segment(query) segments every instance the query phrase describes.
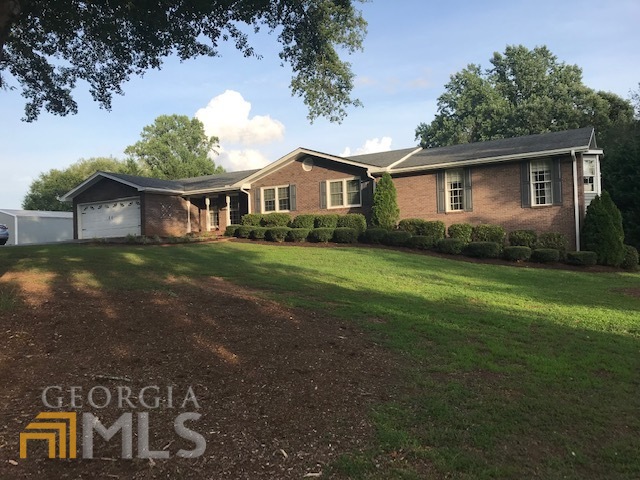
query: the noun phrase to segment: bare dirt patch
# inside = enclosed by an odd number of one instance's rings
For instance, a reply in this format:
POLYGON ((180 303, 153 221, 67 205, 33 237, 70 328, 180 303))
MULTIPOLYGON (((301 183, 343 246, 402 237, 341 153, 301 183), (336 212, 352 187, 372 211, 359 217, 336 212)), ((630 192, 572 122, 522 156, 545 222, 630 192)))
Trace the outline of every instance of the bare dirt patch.
MULTIPOLYGON (((107 291, 53 278, 37 278, 30 274, 13 273, 0 279, 0 284, 18 291, 22 301, 0 318, 0 478, 113 478, 132 479, 301 478, 308 473, 327 472, 327 465, 341 454, 368 448, 373 434, 368 414, 371 406, 394 397, 399 367, 396 359, 352 325, 327 316, 323 312, 292 309, 214 277, 196 281, 176 277, 166 282, 166 289, 149 291, 107 291), (107 443, 96 436, 94 460, 49 460, 42 445, 29 446, 29 459, 19 460, 19 433, 44 409, 40 395, 47 385, 82 388, 83 406, 75 411, 95 413, 107 427, 124 412, 134 412, 134 458, 138 453, 136 438, 136 412, 150 411, 150 449, 170 451, 170 460, 120 459, 120 433, 107 443), (116 401, 98 411, 86 404, 86 393, 99 384, 115 394, 119 385, 130 388, 134 395, 146 386, 157 385, 166 407, 167 386, 173 386, 174 409, 118 408, 116 401), (193 460, 175 457, 179 449, 192 450, 194 445, 176 435, 172 424, 177 414, 195 409, 190 402, 184 410, 179 407, 189 386, 196 392, 202 418, 186 425, 206 437, 206 454, 193 460)), ((63 395, 65 404, 69 402, 68 392, 63 395)), ((78 457, 82 450, 79 432, 78 457)))

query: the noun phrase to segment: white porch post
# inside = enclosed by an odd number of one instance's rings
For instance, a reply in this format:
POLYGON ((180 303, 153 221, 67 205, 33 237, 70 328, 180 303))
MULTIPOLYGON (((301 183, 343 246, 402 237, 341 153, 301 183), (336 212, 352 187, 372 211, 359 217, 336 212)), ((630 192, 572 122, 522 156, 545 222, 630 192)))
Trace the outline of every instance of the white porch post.
POLYGON ((187 209, 188 207, 187 216, 187 233, 191 233, 192 229, 191 222, 191 202, 190 197, 187 197, 187 209))
POLYGON ((210 213, 210 199, 209 197, 205 197, 206 215, 206 231, 210 231, 211 230, 210 213))
POLYGON ((230 197, 227 193, 226 198, 226 207, 227 205, 226 212, 226 224, 227 226, 231 224, 230 213, 230 197))

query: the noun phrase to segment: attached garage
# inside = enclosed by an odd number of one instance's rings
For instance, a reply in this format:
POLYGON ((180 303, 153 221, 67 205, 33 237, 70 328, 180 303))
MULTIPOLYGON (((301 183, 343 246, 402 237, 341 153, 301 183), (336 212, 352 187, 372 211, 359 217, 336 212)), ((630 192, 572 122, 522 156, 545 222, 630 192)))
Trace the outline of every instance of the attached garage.
POLYGON ((83 203, 77 204, 78 231, 78 238, 83 239, 118 237, 141 234, 141 206, 140 197, 129 197, 100 202, 83 203))

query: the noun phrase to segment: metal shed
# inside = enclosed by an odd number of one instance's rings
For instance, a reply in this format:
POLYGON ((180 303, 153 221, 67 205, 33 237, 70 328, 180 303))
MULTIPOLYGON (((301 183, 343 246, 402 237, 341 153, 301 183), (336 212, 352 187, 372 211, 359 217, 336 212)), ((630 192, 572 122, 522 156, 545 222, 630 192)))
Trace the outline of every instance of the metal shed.
POLYGON ((9 239, 6 245, 21 245, 54 242, 69 240, 73 239, 73 214, 69 212, 0 209, 0 223, 6 225, 9 229, 9 239))

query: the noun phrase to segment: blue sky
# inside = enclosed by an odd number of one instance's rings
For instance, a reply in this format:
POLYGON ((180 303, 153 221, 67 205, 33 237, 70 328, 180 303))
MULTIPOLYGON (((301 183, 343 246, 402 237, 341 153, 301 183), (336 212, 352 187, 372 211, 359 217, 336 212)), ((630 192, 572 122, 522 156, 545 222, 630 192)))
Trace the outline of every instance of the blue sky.
POLYGON ((343 124, 333 124, 321 119, 310 125, 306 118, 307 111, 301 99, 290 96, 290 69, 279 66, 277 37, 264 34, 254 38, 256 49, 263 59, 246 59, 229 45, 221 49, 222 57, 197 59, 182 63, 169 58, 161 71, 151 71, 141 78, 133 78, 124 85, 125 96, 115 96, 111 112, 99 109, 81 84, 75 93, 80 113, 63 118, 44 113, 33 123, 21 122, 24 104, 18 91, 0 91, 0 128, 2 144, 0 151, 0 208, 19 208, 30 184, 39 174, 53 168, 62 169, 81 158, 101 156, 123 157, 123 149, 138 140, 141 130, 161 114, 197 115, 204 121, 209 133, 219 135, 223 152, 217 160, 229 170, 252 168, 275 160, 299 146, 336 154, 402 148, 415 145, 414 132, 418 123, 431 121, 436 111, 436 102, 450 76, 472 62, 487 67, 494 51, 503 51, 507 44, 522 44, 530 48, 545 44, 562 61, 582 67, 584 84, 594 89, 611 91, 626 98, 640 81, 640 4, 637 0, 585 1, 447 1, 375 1, 360 5, 369 24, 363 51, 348 58, 357 77, 354 95, 362 100, 364 108, 352 109, 343 124))

